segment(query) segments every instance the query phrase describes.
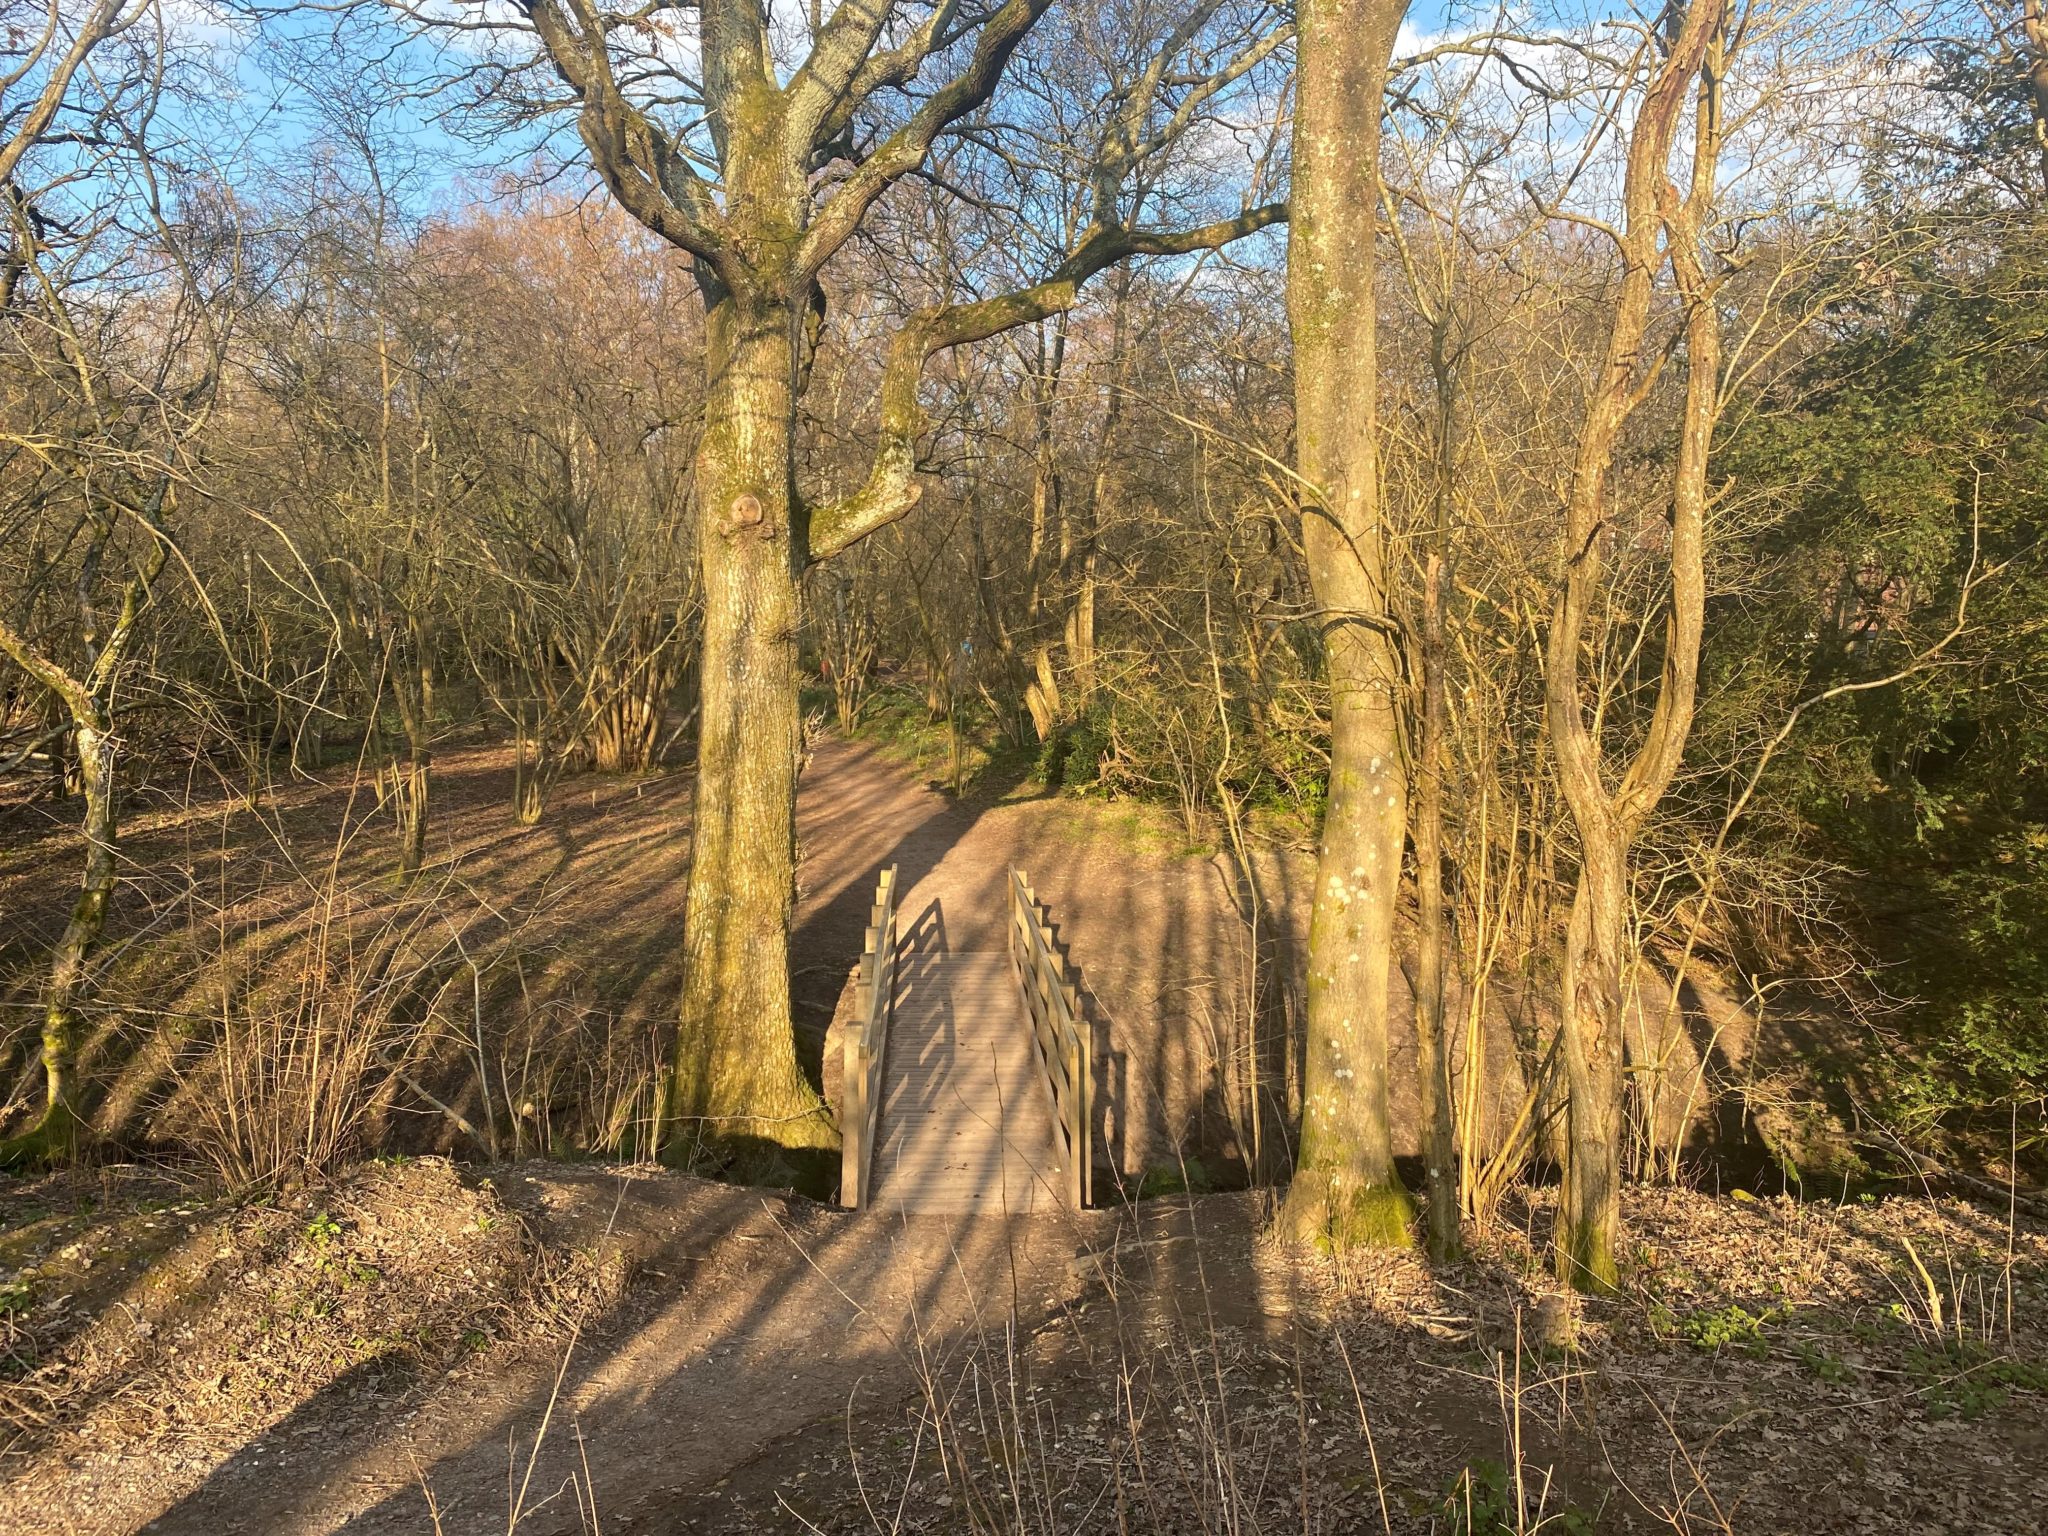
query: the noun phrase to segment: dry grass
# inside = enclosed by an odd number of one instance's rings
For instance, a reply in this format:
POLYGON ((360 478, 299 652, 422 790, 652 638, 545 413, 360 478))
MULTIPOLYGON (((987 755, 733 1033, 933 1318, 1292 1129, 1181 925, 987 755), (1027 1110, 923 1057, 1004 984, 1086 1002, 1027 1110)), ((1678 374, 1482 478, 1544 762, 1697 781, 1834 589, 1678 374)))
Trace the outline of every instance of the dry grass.
MULTIPOLYGON (((616 1155, 645 1144, 673 999, 674 966, 658 910, 633 905, 647 885, 672 881, 687 850, 662 823, 673 796, 642 799, 643 786, 611 780, 588 788, 542 829, 519 828, 504 790, 504 752, 467 753, 439 789, 436 856, 414 882, 396 880, 391 827, 362 786, 347 778, 282 786, 257 810, 230 794, 193 792, 130 817, 118 918, 96 963, 80 1066, 94 1131, 111 1146, 197 1161, 230 1188, 286 1187, 375 1152, 448 1153, 494 1159, 568 1150, 616 1155)), ((27 1113, 38 1091, 34 1028, 41 948, 34 924, 24 921, 0 944, 0 1056, 11 1088, 0 1113, 27 1113)), ((0 892, 34 917, 34 877, 61 878, 62 838, 48 839, 0 865, 0 892)))
POLYGON ((2048 1237, 1957 1202, 1902 1199, 1838 1207, 1729 1202, 1680 1191, 1638 1191, 1630 1204, 1638 1245, 1630 1295, 1598 1304, 1556 1292, 1542 1262, 1548 1211, 1540 1199, 1475 1237, 1472 1262, 1436 1271, 1414 1255, 1328 1261, 1261 1247, 1251 1278, 1228 1258, 1234 1237, 1197 1228, 1238 1196, 1191 1202, 1188 1230, 1093 1254, 1098 1279, 1089 1302, 1034 1330, 988 1277, 988 1323, 961 1337, 912 1332, 917 1395, 903 1408, 857 1403, 727 1499, 703 1530, 1030 1536, 1399 1532, 1431 1536, 1579 1536, 1596 1531, 1708 1533, 2025 1531, 2048 1486, 2023 1455, 2048 1392, 2048 1237), (1927 1285, 1907 1247, 1922 1253, 1937 1305, 1916 1298, 1927 1285), (1956 1332, 1958 1295, 1970 1320, 1956 1332))

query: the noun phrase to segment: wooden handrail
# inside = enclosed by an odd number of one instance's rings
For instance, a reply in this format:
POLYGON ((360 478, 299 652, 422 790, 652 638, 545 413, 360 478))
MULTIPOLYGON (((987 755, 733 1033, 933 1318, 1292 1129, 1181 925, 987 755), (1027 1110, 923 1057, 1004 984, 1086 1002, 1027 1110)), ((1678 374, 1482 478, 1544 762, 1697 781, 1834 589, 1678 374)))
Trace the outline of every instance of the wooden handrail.
POLYGON ((890 866, 880 874, 856 986, 856 1023, 845 1032, 841 1100, 842 1166, 841 1205, 858 1209, 869 1197, 888 1028, 896 987, 897 913, 897 866, 890 866))
POLYGON ((1065 962, 1055 943, 1048 912, 1038 900, 1026 874, 1013 868, 1009 877, 1009 950, 1038 1059, 1052 1094, 1068 1202, 1073 1209, 1085 1208, 1092 1198, 1091 1089, 1093 1054, 1092 1024, 1080 1009, 1077 985, 1068 979, 1065 962))

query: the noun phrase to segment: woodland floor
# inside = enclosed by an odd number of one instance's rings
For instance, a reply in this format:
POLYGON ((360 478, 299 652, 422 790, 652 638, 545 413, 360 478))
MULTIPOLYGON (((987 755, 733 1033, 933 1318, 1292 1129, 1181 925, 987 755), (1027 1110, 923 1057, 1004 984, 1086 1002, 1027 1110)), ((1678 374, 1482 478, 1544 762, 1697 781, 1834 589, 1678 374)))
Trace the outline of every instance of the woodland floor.
MULTIPOLYGON (((188 1175, 128 1166, 0 1185, 0 1535, 151 1530, 192 1533, 930 1531, 1511 1531, 1518 1472, 1528 1518, 1552 1531, 2038 1533, 2048 1498, 2048 1228, 1928 1194, 1828 1205, 1645 1189, 1629 1197, 1627 1294, 1573 1303, 1544 1278, 1545 1194, 1506 1214, 1461 1266, 1433 1270, 1412 1255, 1334 1261, 1269 1246, 1260 1192, 1155 1200, 1111 1210, 963 1221, 856 1213, 650 1168, 421 1157, 365 1161, 334 1181, 271 1201, 224 1201, 188 1175)), ((1231 964, 1232 903, 1216 865, 1117 808, 1001 793, 955 803, 871 748, 827 741, 807 771, 799 819, 805 855, 794 958, 799 1024, 817 1050, 859 944, 875 869, 899 864, 907 921, 942 919, 957 949, 994 941, 1004 869, 1023 864, 1066 928, 1115 1058, 1097 1064, 1125 1107, 1098 1130, 1127 1181, 1160 1164, 1202 1124, 1228 1137, 1198 1014, 1231 964)), ((668 1016, 689 780, 568 782, 540 830, 511 824, 503 751, 447 753, 432 877, 519 917, 521 940, 653 1033, 668 1016)), ((345 787, 335 780, 280 788, 262 838, 203 804, 137 805, 120 921, 136 934, 206 887, 217 911, 289 913, 317 851, 336 847, 345 787)), ((68 878, 61 807, 0 807, 0 908, 39 915, 68 878)), ((22 915, 0 943, 32 949, 41 918, 22 915)))
POLYGON ((1258 1194, 1171 1198, 1111 1211, 952 1223, 851 1213, 659 1171, 525 1163, 465 1171, 435 1159, 373 1165, 275 1206, 209 1202, 158 1175, 112 1169, 5 1192, 11 1371, 0 1533, 581 1532, 1501 1531, 1516 1474, 1554 1531, 2036 1533, 2048 1487, 2048 1234, 1955 1202, 1905 1197, 1833 1207, 1644 1190, 1630 1198, 1631 1289, 1617 1301, 1578 1303, 1555 1294, 1538 1263, 1547 1211, 1540 1200, 1487 1233, 1470 1262, 1435 1270, 1411 1255, 1334 1262, 1265 1243, 1258 1194), (1469 1468, 1474 1520, 1451 1513, 1469 1468))

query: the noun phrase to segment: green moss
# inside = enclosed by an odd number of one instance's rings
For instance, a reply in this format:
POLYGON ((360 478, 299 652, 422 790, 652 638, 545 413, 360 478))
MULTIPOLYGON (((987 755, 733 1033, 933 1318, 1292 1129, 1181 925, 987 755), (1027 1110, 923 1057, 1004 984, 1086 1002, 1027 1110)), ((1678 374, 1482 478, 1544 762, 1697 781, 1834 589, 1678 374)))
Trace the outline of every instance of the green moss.
POLYGON ((1340 1252, 1355 1248, 1405 1249, 1413 1245, 1412 1225, 1418 1212, 1414 1202, 1405 1189, 1397 1184, 1360 1185, 1338 1195, 1332 1203, 1326 1234, 1330 1250, 1340 1252))
POLYGON ((1558 1278, 1584 1294, 1612 1296, 1620 1292, 1620 1278, 1611 1233, 1606 1228, 1592 1225, 1560 1225, 1556 1257, 1558 1278))
POLYGON ((1357 1184, 1335 1176, 1305 1170, 1298 1172, 1276 1222, 1277 1237, 1332 1254, 1361 1248, 1404 1249, 1412 1247, 1416 1204, 1399 1184, 1357 1184))
POLYGON ((1202 1194, 1213 1192, 1217 1185, 1205 1165, 1198 1157, 1190 1156, 1180 1163, 1156 1165, 1145 1170, 1136 1189, 1135 1198, 1141 1200, 1163 1196, 1189 1193, 1202 1194))
POLYGON ((60 1101, 50 1106, 36 1125, 23 1133, 0 1142, 0 1170, 18 1172, 62 1166, 75 1158, 81 1136, 81 1125, 69 1105, 60 1101))

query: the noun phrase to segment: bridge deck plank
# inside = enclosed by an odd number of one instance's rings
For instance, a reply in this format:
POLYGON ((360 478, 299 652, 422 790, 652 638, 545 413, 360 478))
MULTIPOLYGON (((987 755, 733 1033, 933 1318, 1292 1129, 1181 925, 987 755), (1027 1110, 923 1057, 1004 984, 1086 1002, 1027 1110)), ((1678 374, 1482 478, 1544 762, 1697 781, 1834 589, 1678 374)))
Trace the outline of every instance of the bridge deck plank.
POLYGON ((874 1164, 875 1204, 887 1210, 949 1214, 1021 1212, 1058 1206, 1062 1187, 1050 1093, 1036 1062, 1009 960, 1000 952, 936 953, 908 957, 902 965, 888 1039, 874 1164))

